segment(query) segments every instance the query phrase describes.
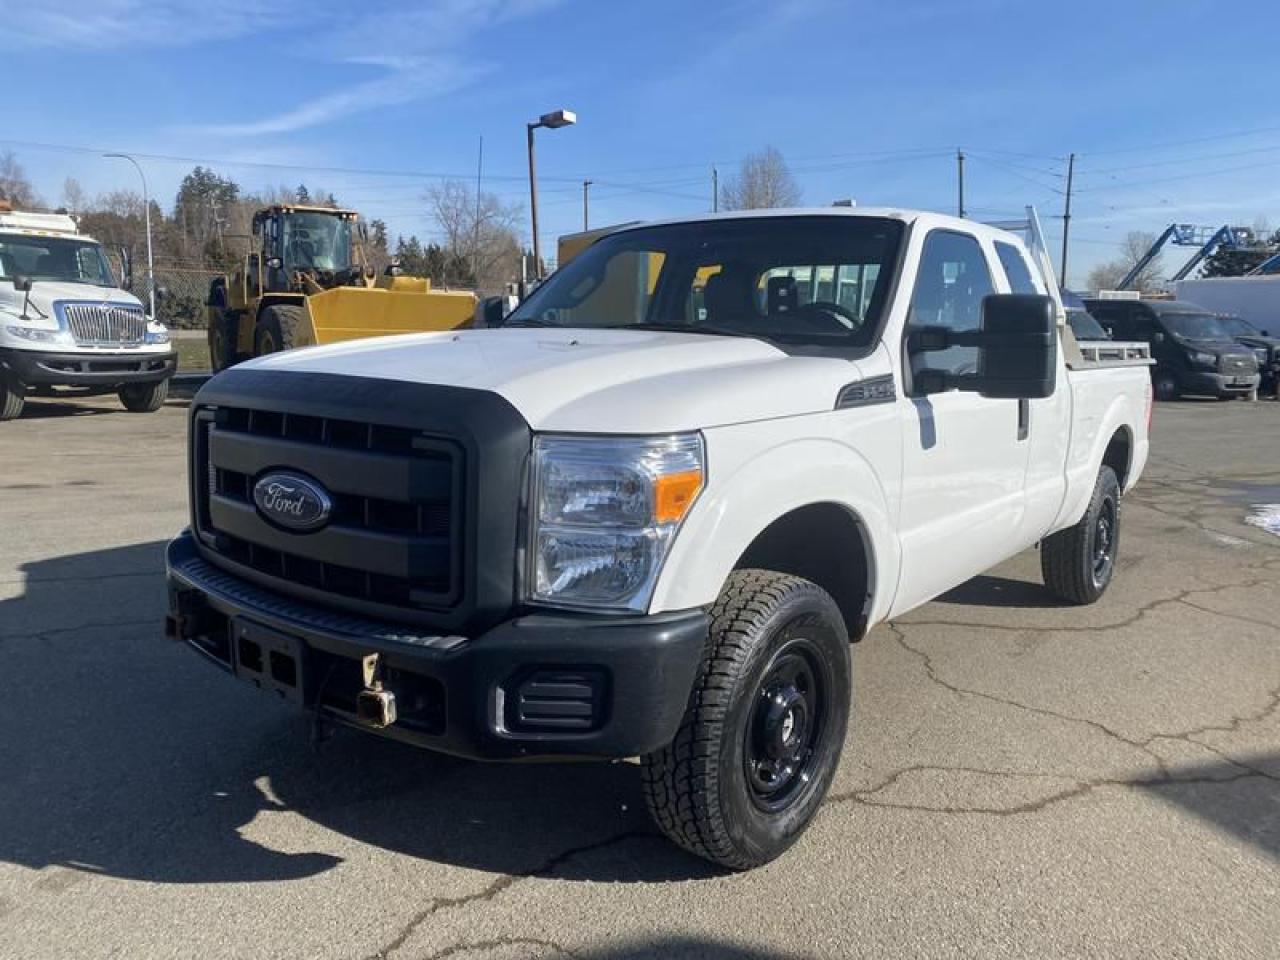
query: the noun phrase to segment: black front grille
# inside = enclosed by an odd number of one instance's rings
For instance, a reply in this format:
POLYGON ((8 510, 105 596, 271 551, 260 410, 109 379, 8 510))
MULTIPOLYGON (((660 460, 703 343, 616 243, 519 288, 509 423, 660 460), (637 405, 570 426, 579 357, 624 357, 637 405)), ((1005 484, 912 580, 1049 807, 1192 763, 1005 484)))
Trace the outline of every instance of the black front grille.
POLYGON ((195 412, 196 528, 205 547, 229 563, 277 582, 334 600, 427 611, 450 609, 462 592, 463 451, 451 440, 406 427, 262 409, 223 406, 195 412), (334 503, 327 525, 314 532, 288 531, 266 520, 254 506, 253 486, 264 473, 284 470, 303 474, 326 489, 334 503))

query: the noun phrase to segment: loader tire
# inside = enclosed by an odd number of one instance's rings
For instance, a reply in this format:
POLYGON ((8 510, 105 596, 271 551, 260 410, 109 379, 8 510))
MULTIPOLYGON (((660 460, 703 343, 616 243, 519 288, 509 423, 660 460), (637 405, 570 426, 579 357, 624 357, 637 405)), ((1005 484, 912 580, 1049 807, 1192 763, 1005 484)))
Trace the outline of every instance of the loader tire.
POLYGON ((281 304, 267 307, 263 310, 256 326, 254 342, 255 348, 254 356, 260 356, 291 349, 298 346, 306 320, 305 308, 295 305, 281 304))
POLYGON ((805 579, 760 569, 735 570, 714 606, 706 650, 681 726, 670 744, 642 758, 643 788, 649 812, 663 833, 682 848, 731 870, 748 870, 777 858, 800 837, 820 807, 839 762, 850 712, 851 678, 848 636, 837 605, 825 591, 805 579))
POLYGON ((1083 517, 1074 525, 1051 535, 1042 542, 1040 551, 1043 581, 1051 592, 1072 604, 1083 605, 1094 603, 1103 595, 1113 576, 1119 553, 1121 508, 1121 491, 1115 472, 1110 466, 1103 465, 1099 471, 1091 499, 1083 517))

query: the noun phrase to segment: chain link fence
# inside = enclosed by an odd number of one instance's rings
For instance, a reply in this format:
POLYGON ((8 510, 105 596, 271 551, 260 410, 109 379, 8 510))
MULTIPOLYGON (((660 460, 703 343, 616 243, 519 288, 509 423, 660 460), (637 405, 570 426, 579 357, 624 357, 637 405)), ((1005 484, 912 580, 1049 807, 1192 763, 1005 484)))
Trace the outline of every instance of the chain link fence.
MULTIPOLYGON (((211 280, 224 274, 219 271, 189 264, 157 262, 155 266, 155 281, 157 288, 165 288, 169 295, 158 299, 156 306, 157 319, 174 329, 206 329, 206 303, 211 280)), ((132 282, 126 288, 146 306, 148 297, 147 272, 145 260, 134 262, 132 282)), ((121 276, 121 266, 117 255, 109 254, 116 275, 121 276)))

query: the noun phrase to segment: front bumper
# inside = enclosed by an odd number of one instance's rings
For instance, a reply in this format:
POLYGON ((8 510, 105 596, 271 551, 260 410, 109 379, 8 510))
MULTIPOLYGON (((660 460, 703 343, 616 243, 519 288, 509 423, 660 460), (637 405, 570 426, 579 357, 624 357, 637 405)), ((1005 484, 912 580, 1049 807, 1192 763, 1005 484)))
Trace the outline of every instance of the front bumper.
POLYGON ((1219 396, 1233 394, 1244 394, 1258 389, 1261 379, 1260 375, 1230 376, 1215 372, 1195 371, 1183 371, 1179 377, 1179 386, 1182 391, 1187 393, 1219 396))
POLYGON ((177 355, 175 351, 162 352, 121 351, 117 352, 56 352, 6 348, 0 348, 0 368, 21 383, 32 386, 108 387, 125 383, 154 382, 172 377, 176 371, 177 355))
POLYGON ((235 676, 357 727, 356 696, 365 688, 360 659, 380 653, 385 687, 396 696, 398 720, 374 732, 442 752, 479 759, 518 759, 580 756, 614 758, 644 754, 671 741, 683 715, 703 651, 710 618, 702 611, 628 618, 546 613, 516 617, 474 638, 426 635, 418 628, 359 617, 292 600, 220 570, 202 559, 189 532, 171 541, 166 554, 170 610, 165 629, 235 676))

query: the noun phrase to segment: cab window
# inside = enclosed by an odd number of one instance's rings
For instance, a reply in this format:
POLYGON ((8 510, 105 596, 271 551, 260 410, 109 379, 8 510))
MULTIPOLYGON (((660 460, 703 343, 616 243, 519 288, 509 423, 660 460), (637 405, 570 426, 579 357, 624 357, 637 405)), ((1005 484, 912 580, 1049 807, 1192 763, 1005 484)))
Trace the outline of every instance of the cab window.
MULTIPOLYGON (((978 329, 981 322, 983 297, 995 292, 986 257, 977 239, 971 235, 945 230, 934 230, 926 238, 912 295, 908 325, 909 329, 940 326, 959 331, 978 329)), ((952 347, 945 350, 918 354, 912 358, 913 371, 925 368, 946 370, 955 374, 977 373, 978 350, 972 347, 952 347)))
POLYGON ((1041 292, 1034 280, 1030 269, 1022 253, 1012 244, 996 242, 994 246, 1009 283, 1011 292, 1017 294, 1037 294, 1041 292))

